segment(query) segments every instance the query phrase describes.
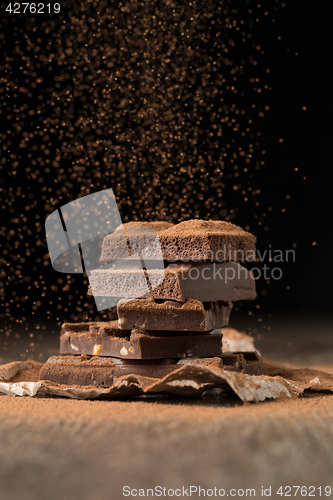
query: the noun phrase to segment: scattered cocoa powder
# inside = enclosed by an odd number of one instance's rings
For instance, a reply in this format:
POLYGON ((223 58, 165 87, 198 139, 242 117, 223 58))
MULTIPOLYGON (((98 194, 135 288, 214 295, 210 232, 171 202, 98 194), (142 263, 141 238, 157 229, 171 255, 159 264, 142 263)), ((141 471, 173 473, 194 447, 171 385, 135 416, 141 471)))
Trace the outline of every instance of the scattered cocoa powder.
POLYGON ((39 375, 42 365, 43 364, 35 361, 30 361, 31 365, 31 368, 23 369, 17 372, 17 374, 13 377, 10 380, 11 383, 22 382, 37 382, 39 379, 39 375))

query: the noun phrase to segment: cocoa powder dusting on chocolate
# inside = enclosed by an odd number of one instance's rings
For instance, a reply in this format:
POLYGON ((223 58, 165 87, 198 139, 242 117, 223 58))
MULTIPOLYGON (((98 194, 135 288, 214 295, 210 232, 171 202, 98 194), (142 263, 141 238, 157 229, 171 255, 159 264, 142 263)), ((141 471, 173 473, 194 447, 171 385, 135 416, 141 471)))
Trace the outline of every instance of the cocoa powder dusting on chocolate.
POLYGON ((184 221, 163 231, 160 235, 162 237, 187 237, 202 236, 209 237, 214 235, 219 236, 224 234, 229 235, 236 235, 246 237, 255 242, 255 237, 238 226, 224 221, 194 220, 184 221))

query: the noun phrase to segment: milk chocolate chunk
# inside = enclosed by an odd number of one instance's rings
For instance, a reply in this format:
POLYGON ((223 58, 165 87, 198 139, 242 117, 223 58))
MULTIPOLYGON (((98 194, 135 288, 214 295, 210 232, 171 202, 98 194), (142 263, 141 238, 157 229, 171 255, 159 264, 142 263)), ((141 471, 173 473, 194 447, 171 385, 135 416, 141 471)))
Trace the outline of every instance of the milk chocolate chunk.
MULTIPOLYGON (((217 261, 234 261, 255 260, 255 247, 256 237, 231 223, 224 221, 208 221, 195 219, 182 222, 176 225, 171 226, 162 230, 156 226, 162 250, 163 259, 171 261, 198 261, 202 260, 217 261)), ((124 256, 118 254, 117 245, 114 239, 116 235, 116 231, 111 235, 106 236, 103 241, 101 260, 105 260, 120 259, 124 256)), ((146 249, 141 245, 140 252, 144 258, 148 256, 152 258, 152 249, 146 249)), ((133 233, 133 242, 140 240, 133 233)))
POLYGON ((152 359, 175 358, 184 358, 194 356, 204 357, 219 356, 222 352, 222 335, 220 332, 211 334, 197 334, 195 335, 187 334, 160 336, 153 332, 149 332, 137 330, 128 331, 119 329, 117 325, 97 327, 92 325, 84 331, 74 331, 69 328, 60 336, 60 354, 80 354, 116 357, 126 359, 152 359))
POLYGON ((154 378, 162 378, 171 373, 177 370, 186 364, 209 366, 227 370, 245 373, 252 375, 262 375, 262 361, 257 352, 251 353, 222 354, 220 357, 206 358, 193 358, 178 360, 167 359, 163 360, 122 360, 114 358, 81 356, 54 356, 49 358, 43 366, 40 373, 40 380, 48 380, 55 383, 70 385, 87 386, 91 385, 105 387, 110 387, 117 378, 126 375, 137 375, 154 378))
POLYGON ((124 233, 126 236, 126 242, 129 254, 132 255, 141 251, 147 247, 151 241, 148 234, 145 233, 144 228, 153 228, 159 236, 163 230, 164 231, 174 225, 173 224, 165 221, 155 221, 149 222, 131 221, 120 226, 112 233, 106 236, 103 241, 101 256, 101 261, 110 261, 124 258, 123 235, 124 233))
MULTIPOLYGON (((143 292, 142 297, 151 297, 157 299, 164 299, 185 302, 188 297, 204 302, 224 300, 224 301, 250 300, 256 298, 255 281, 251 273, 239 264, 234 262, 212 263, 177 262, 168 266, 163 270, 149 270, 149 279, 156 276, 155 282, 162 282, 156 288, 150 287, 150 293, 143 292)), ((133 283, 139 283, 141 274, 137 270, 129 268, 97 270, 92 271, 89 280, 91 287, 88 293, 95 296, 132 297, 133 283)))
POLYGON ((208 331, 226 326, 229 322, 229 318, 233 303, 221 301, 204 303, 197 300, 188 299, 183 303, 175 301, 160 301, 149 299, 120 300, 117 307, 119 328, 127 330, 137 329, 148 330, 191 331, 208 331))
MULTIPOLYGON (((147 271, 138 265, 137 261, 128 261, 123 266, 115 265, 109 269, 97 269, 90 272, 88 295, 93 295, 96 297, 120 297, 124 298, 145 296, 151 289, 149 284, 147 271)), ((163 279, 163 274, 158 276, 161 276, 160 283, 163 279)), ((162 274, 165 271, 161 270, 162 274)))
POLYGON ((242 261, 250 258, 254 259, 256 238, 251 234, 231 223, 223 221, 187 220, 167 229, 160 234, 160 239, 163 255, 165 260, 192 260, 196 261, 200 260, 221 261, 242 261))
POLYGON ((152 363, 148 360, 135 360, 135 364, 132 364, 128 361, 122 363, 123 360, 107 357, 91 357, 83 355, 84 356, 54 356, 48 359, 42 367, 40 374, 40 380, 48 380, 56 383, 70 385, 93 385, 97 386, 110 387, 114 382, 118 378, 125 375, 137 375, 156 378, 162 378, 175 370, 176 360, 156 360, 152 363))
POLYGON ((113 321, 103 322, 93 322, 71 323, 64 323, 61 325, 61 329, 60 334, 61 335, 67 332, 79 333, 88 331, 91 326, 100 328, 101 327, 117 327, 118 321, 116 320, 111 320, 113 321))

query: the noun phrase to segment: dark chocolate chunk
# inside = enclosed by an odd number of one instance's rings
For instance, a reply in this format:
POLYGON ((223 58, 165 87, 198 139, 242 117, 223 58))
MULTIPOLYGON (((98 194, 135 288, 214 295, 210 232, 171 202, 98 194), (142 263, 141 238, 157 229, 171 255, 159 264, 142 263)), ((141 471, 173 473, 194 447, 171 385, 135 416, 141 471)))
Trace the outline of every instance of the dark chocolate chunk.
POLYGON ((175 301, 157 301, 153 299, 135 299, 130 301, 121 300, 118 304, 117 308, 118 316, 118 324, 121 329, 131 330, 135 328, 145 330, 208 331, 226 326, 229 322, 229 318, 233 303, 220 301, 203 303, 197 300, 189 299, 183 303, 175 301))

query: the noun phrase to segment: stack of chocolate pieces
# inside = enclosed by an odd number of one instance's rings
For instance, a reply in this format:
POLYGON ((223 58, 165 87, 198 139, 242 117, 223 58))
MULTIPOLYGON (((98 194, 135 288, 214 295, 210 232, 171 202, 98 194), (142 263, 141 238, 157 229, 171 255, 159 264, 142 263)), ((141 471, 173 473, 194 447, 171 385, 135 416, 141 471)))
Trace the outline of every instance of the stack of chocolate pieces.
MULTIPOLYGON (((230 353, 224 352, 222 328, 228 325, 233 301, 254 299, 256 295, 254 278, 239 262, 255 255, 255 237, 235 225, 220 221, 191 220, 174 225, 165 222, 133 223, 123 224, 131 257, 125 264, 91 271, 89 293, 97 297, 119 297, 117 308, 118 320, 110 322, 66 323, 62 326, 60 341, 60 356, 52 357, 43 365, 40 379, 71 385, 92 385, 110 387, 116 379, 124 375, 137 375, 155 378, 162 378, 186 364, 209 365, 256 375, 261 373, 261 361, 256 352, 230 353), (143 244, 142 227, 157 230, 160 254, 143 244), (136 293, 133 299, 133 284, 137 284, 136 293)), ((101 258, 102 262, 113 262, 123 257, 119 229, 103 239, 101 258)))

